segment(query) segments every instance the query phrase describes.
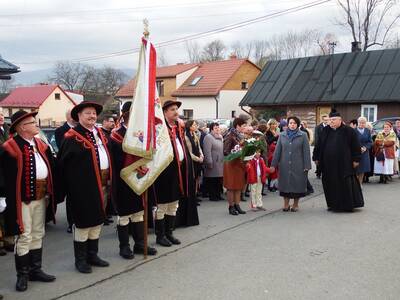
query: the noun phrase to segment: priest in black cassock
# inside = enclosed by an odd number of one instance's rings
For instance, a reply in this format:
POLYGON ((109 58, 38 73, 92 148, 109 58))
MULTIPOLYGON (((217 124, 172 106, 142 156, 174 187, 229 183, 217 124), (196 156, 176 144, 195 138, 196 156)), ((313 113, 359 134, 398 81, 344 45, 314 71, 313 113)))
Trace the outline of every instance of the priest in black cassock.
POLYGON ((319 142, 314 149, 314 155, 316 163, 320 165, 322 173, 322 182, 328 209, 334 211, 343 211, 352 212, 354 208, 364 207, 364 201, 361 187, 356 176, 356 169, 361 158, 361 146, 354 129, 346 126, 343 122, 340 114, 334 110, 329 114, 330 120, 329 125, 322 130, 319 142))

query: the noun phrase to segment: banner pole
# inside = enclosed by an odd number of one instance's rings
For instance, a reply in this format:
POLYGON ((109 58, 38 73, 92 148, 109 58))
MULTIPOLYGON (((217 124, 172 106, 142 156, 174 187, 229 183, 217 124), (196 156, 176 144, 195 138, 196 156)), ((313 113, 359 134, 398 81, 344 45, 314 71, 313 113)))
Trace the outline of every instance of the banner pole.
POLYGON ((144 260, 148 259, 147 258, 148 252, 148 189, 143 193, 143 197, 144 215, 144 260))

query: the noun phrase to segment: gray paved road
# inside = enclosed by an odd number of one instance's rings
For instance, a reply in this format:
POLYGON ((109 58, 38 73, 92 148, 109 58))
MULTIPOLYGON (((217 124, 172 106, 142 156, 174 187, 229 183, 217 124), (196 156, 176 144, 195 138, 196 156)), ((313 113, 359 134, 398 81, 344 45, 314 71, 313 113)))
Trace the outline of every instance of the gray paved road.
POLYGON ((233 217, 226 214, 225 203, 204 202, 200 209, 202 226, 186 229, 180 229, 175 233, 185 242, 178 248, 160 249, 160 255, 145 262, 139 255, 129 264, 117 255, 117 242, 113 227, 106 228, 102 237, 101 254, 112 263, 108 269, 97 269, 89 276, 76 273, 73 267, 71 238, 64 231, 64 224, 49 228, 46 244, 46 270, 58 275, 57 282, 50 285, 31 283, 29 293, 18 294, 13 291, 14 273, 12 264, 5 258, 0 258, 1 267, 5 266, 7 276, 0 278, 1 292, 6 293, 6 299, 108 299, 326 299, 400 299, 400 239, 399 202, 400 180, 395 178, 395 182, 385 185, 371 184, 364 187, 367 207, 352 214, 327 212, 319 181, 313 180, 316 190, 314 195, 305 199, 298 213, 284 213, 279 210, 281 202, 278 196, 269 194, 263 201, 270 210, 265 213, 248 212, 245 216, 233 217))

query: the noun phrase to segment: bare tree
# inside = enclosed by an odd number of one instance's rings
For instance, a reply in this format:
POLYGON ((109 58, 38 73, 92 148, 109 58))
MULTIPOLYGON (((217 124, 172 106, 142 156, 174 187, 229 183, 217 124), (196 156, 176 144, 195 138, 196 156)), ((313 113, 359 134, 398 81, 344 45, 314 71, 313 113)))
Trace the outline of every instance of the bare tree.
POLYGON ((201 62, 201 50, 199 44, 195 41, 186 41, 185 46, 188 57, 190 63, 197 63, 201 62))
POLYGON ((165 49, 166 48, 159 48, 157 51, 157 66, 167 66, 168 64, 168 60, 166 56, 165 49))
POLYGON ((336 42, 338 45, 338 40, 336 36, 332 33, 328 33, 322 38, 321 36, 317 38, 317 43, 319 48, 316 54, 321 55, 326 55, 330 54, 330 48, 329 43, 332 42, 336 42))
POLYGON ((245 44, 240 41, 236 41, 231 45, 230 49, 232 54, 234 54, 237 58, 242 59, 247 58, 247 59, 251 57, 253 50, 254 45, 252 41, 248 42, 245 44))
MULTIPOLYGON (((90 71, 88 66, 83 64, 78 63, 74 63, 67 61, 60 61, 55 64, 55 66, 53 70, 53 74, 49 77, 49 81, 59 84, 68 90, 74 90, 83 91, 84 87, 82 83, 82 79, 84 79, 90 71)), ((87 82, 85 79, 83 82, 87 82)))
POLYGON ((202 52, 202 61, 208 62, 212 61, 216 61, 223 60, 225 56, 226 47, 223 42, 222 40, 215 40, 205 45, 202 52))
POLYGON ((350 30, 354 42, 361 42, 364 51, 375 45, 384 46, 387 40, 392 32, 398 24, 400 17, 398 0, 337 0, 339 5, 342 9, 343 15, 341 24, 350 30))
POLYGON ((68 90, 75 90, 84 93, 100 94, 109 95, 114 95, 121 85, 127 81, 127 75, 121 71, 112 67, 94 68, 93 66, 65 61, 63 62, 57 62, 53 70, 53 74, 49 79, 49 81, 59 84, 64 88, 68 90))

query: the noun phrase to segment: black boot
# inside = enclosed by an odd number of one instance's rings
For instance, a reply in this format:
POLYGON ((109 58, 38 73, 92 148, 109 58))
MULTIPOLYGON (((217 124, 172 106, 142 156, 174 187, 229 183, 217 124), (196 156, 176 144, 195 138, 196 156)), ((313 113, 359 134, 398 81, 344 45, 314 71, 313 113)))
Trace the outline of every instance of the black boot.
POLYGON ((234 215, 238 215, 238 213, 235 208, 234 206, 229 206, 229 214, 234 215))
MULTIPOLYGON (((129 224, 132 228, 132 236, 135 242, 134 247, 134 253, 140 254, 144 254, 144 222, 134 222, 129 224)), ((155 248, 147 246, 147 254, 150 255, 155 255, 157 254, 157 250, 155 248)))
POLYGON ((379 183, 384 183, 384 176, 382 175, 380 175, 380 178, 379 183))
POLYGON ((91 240, 89 238, 88 243, 87 261, 90 265, 94 266, 103 267, 108 267, 109 265, 109 263, 108 262, 103 260, 97 255, 98 253, 98 247, 99 239, 91 240))
POLYGON ((234 204, 234 207, 239 214, 246 214, 246 212, 242 210, 239 204, 234 204))
POLYGON ((82 273, 92 273, 92 269, 90 265, 87 262, 87 251, 88 243, 87 241, 83 242, 80 242, 74 241, 74 248, 75 262, 75 266, 78 271, 82 273))
POLYGON ((56 280, 56 277, 45 273, 42 269, 42 248, 40 249, 30 250, 30 264, 29 279, 30 281, 51 282, 56 280))
POLYGON ((172 246, 171 242, 166 238, 165 233, 165 217, 164 219, 158 220, 155 221, 155 226, 156 240, 157 244, 162 245, 160 246, 168 247, 172 246))
POLYGON ((124 258, 127 259, 132 259, 134 258, 134 254, 131 249, 130 247, 129 240, 129 225, 121 226, 122 225, 117 225, 117 229, 119 242, 119 249, 120 247, 119 255, 124 258))
POLYGON ((169 215, 165 215, 166 229, 166 236, 169 241, 173 244, 177 245, 181 244, 180 240, 174 237, 173 235, 173 231, 175 228, 175 221, 176 217, 174 216, 169 215))
POLYGON ((16 290, 22 292, 22 291, 26 291, 28 287, 29 271, 30 256, 29 253, 22 256, 15 255, 15 263, 17 274, 16 290))

